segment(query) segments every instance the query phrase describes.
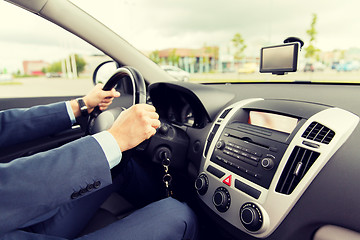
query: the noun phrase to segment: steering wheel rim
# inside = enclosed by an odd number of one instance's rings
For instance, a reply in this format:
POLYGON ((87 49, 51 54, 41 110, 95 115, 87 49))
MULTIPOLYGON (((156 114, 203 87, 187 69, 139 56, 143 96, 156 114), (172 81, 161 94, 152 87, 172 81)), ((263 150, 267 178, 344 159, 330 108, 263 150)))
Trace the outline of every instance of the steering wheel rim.
MULTIPOLYGON (((114 73, 109 79, 104 86, 102 90, 108 91, 115 87, 119 82, 119 81, 125 77, 129 77, 131 79, 133 90, 133 98, 132 105, 142 103, 146 103, 146 85, 144 80, 140 72, 136 69, 132 67, 128 66, 124 66, 117 69, 114 73)), ((94 132, 93 129, 96 123, 96 120, 102 112, 98 106, 92 111, 89 117, 87 127, 86 134, 93 134, 99 131, 94 132)), ((109 117, 106 117, 107 121, 112 121, 115 119, 110 119, 111 117, 109 114, 109 117)), ((115 114, 119 114, 121 112, 115 114)))
POLYGON ((104 84, 103 90, 108 91, 115 87, 116 85, 122 77, 124 77, 128 76, 131 80, 133 87, 133 105, 135 104, 142 103, 146 103, 146 87, 145 82, 142 76, 139 71, 132 67, 128 66, 123 66, 125 67, 118 68, 115 72, 109 79, 105 85, 104 84))

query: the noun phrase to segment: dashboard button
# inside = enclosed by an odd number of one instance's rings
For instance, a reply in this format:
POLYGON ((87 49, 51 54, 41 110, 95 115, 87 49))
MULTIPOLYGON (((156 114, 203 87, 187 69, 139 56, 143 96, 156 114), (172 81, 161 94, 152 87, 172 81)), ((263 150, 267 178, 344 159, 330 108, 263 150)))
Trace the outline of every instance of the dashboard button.
POLYGON ((240 146, 239 145, 235 145, 235 149, 236 148, 240 150, 244 149, 240 146))
POLYGON ((269 150, 273 152, 277 152, 279 150, 275 147, 270 147, 269 150))
POLYGON ((236 179, 235 180, 235 188, 236 188, 245 193, 257 199, 260 197, 261 193, 260 191, 240 181, 236 179))
POLYGON ((261 175, 257 173, 255 173, 254 176, 255 178, 260 179, 261 179, 261 175))
POLYGON ((308 141, 303 141, 302 144, 303 144, 310 147, 315 148, 320 148, 320 145, 318 144, 312 143, 308 141))
POLYGON ((254 151, 252 154, 258 157, 261 157, 263 155, 261 153, 257 152, 254 151))
POLYGON ((243 151, 241 151, 240 154, 241 156, 248 157, 251 155, 243 151))
POLYGON ((222 151, 225 153, 223 154, 230 155, 231 155, 231 152, 227 150, 222 151))
POLYGON ((206 170, 212 174, 219 178, 222 178, 225 174, 225 173, 218 169, 210 165, 209 165, 206 170))
POLYGON ((240 158, 238 158, 238 159, 251 165, 256 167, 257 165, 258 167, 258 162, 251 160, 248 158, 240 156, 240 158))
POLYGON ((229 186, 231 186, 231 183, 232 175, 229 175, 228 177, 223 180, 223 184, 224 183, 229 186))
POLYGON ((251 150, 246 148, 242 148, 243 151, 249 153, 251 153, 251 150))
POLYGON ((235 153, 239 154, 240 152, 240 150, 234 148, 233 151, 235 153))
POLYGON ((237 166, 237 170, 238 169, 243 172, 245 173, 246 171, 247 170, 243 167, 239 166, 237 166))

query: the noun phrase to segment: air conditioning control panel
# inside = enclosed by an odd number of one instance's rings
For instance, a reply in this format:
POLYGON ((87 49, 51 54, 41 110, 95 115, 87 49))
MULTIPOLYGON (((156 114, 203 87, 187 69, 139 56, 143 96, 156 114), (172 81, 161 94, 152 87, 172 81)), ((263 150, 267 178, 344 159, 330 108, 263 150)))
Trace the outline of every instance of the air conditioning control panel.
POLYGON ((204 149, 203 158, 198 178, 195 183, 199 198, 214 212, 238 229, 258 238, 266 238, 277 228, 315 177, 335 152, 346 140, 360 121, 357 116, 344 110, 315 104, 282 100, 248 99, 234 104, 228 107, 221 113, 211 129, 204 149))

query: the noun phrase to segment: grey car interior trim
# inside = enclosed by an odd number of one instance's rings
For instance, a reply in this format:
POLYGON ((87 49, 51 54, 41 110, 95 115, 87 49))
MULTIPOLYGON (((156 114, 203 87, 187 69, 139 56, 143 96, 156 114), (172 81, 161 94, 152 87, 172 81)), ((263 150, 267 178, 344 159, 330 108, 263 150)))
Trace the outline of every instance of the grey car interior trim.
POLYGON ((337 240, 341 239, 346 240, 360 240, 360 233, 342 227, 331 225, 327 225, 322 227, 315 233, 313 240, 337 240))

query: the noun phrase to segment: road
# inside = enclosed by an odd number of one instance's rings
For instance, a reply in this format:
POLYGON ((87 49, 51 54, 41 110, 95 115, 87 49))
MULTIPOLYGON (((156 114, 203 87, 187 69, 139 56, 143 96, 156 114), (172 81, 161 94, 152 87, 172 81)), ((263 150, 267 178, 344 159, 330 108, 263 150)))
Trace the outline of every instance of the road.
MULTIPOLYGON (((0 98, 17 97, 55 96, 64 96, 85 95, 93 86, 91 78, 68 79, 60 78, 55 78, 36 77, 32 78, 17 78, 13 80, 13 84, 4 84, 0 81, 0 98)), ((360 83, 360 72, 347 72, 325 71, 324 72, 304 73, 305 72, 291 73, 284 76, 277 76, 269 74, 262 74, 258 73, 250 74, 244 74, 228 73, 222 74, 218 73, 198 74, 192 74, 190 80, 192 82, 200 83, 205 82, 233 82, 252 81, 256 82, 261 81, 292 81, 296 80, 309 81, 318 81, 335 82, 360 83)))
POLYGON ((13 97, 25 97, 48 96, 64 96, 85 95, 93 86, 92 80, 90 78, 86 79, 82 78, 74 80, 74 79, 55 78, 37 77, 32 78, 17 78, 13 80, 13 84, 0 84, 0 98, 13 97))

